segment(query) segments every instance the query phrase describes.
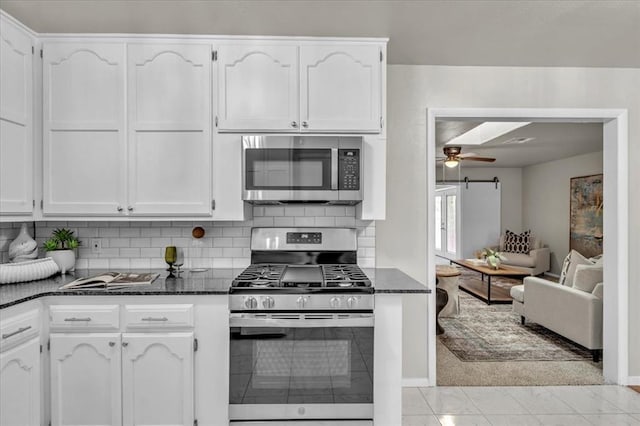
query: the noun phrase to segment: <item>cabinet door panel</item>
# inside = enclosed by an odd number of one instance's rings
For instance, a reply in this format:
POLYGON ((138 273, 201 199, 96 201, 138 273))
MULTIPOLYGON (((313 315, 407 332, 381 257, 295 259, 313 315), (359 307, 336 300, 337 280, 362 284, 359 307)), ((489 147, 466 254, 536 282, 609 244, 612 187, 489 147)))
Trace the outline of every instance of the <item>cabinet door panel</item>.
POLYGON ((298 127, 291 126, 292 121, 298 123, 298 48, 294 45, 268 45, 252 42, 220 46, 218 57, 218 86, 219 96, 218 111, 219 121, 218 126, 220 130, 265 130, 298 131, 298 127))
POLYGON ((209 155, 201 136, 193 132, 144 132, 136 135, 131 147, 132 160, 130 176, 130 197, 135 201, 132 205, 136 214, 210 214, 210 164, 209 155))
POLYGON ((317 131, 379 132, 381 115, 380 103, 381 95, 381 71, 379 46, 371 45, 312 45, 301 47, 300 59, 301 67, 301 77, 300 84, 301 90, 300 103, 302 130, 310 132, 317 131))
POLYGON ((38 337, 33 339, 9 351, 0 354, 0 425, 31 425, 35 426, 40 424, 40 347, 38 337))
POLYGON ((45 167, 49 172, 47 181, 46 212, 52 214, 56 213, 115 214, 120 203, 124 178, 121 167, 120 137, 117 132, 67 131, 51 132, 48 144, 49 152, 46 158, 45 167))
POLYGON ((51 368, 51 405, 52 425, 121 425, 121 356, 120 333, 86 334, 59 334, 53 333, 50 338, 51 346, 50 354, 51 368))
POLYGON ((211 47, 207 45, 132 44, 128 46, 129 118, 129 199, 130 213, 136 215, 211 215, 211 47))
POLYGON ((85 215, 89 214, 112 215, 120 214, 117 208, 124 203, 125 180, 124 87, 124 45, 116 43, 48 43, 43 46, 43 126, 44 214, 85 215))
POLYGON ((0 214, 31 214, 33 210, 33 140, 32 119, 33 115, 32 92, 32 40, 4 18, 0 18, 1 22, 0 29, 0 98, 0 214))
POLYGON ((123 424, 148 425, 186 425, 193 424, 194 414, 193 391, 193 333, 156 333, 140 334, 126 333, 122 335, 123 346, 123 424))

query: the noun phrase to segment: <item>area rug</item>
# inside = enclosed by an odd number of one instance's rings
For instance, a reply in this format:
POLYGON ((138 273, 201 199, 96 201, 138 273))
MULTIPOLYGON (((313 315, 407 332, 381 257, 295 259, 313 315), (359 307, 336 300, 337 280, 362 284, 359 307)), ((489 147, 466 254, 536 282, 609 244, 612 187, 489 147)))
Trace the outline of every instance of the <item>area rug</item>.
POLYGON ((513 314, 511 305, 489 305, 463 292, 460 292, 460 313, 457 317, 440 318, 440 323, 446 332, 438 337, 444 345, 462 361, 476 362, 481 361, 561 361, 590 360, 592 355, 590 351, 534 323, 521 324, 519 314, 513 314))

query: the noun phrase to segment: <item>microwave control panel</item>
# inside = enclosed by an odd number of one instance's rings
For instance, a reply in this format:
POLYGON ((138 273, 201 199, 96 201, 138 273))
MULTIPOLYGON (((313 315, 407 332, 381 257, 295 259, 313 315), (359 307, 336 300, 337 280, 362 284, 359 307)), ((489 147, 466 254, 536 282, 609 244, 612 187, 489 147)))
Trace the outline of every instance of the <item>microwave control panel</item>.
POLYGON ((339 181, 338 190, 360 190, 360 149, 339 149, 338 157, 339 165, 339 174, 338 172, 339 181))

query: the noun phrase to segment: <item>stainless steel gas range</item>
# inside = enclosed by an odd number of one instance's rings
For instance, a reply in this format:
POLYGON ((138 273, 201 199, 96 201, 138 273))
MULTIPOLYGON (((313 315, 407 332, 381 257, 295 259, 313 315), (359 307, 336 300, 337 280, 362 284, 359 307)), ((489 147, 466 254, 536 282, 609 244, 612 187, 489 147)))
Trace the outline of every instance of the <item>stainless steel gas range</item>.
POLYGON ((251 239, 251 265, 233 281, 230 291, 230 418, 234 425, 260 421, 285 421, 298 425, 371 425, 373 416, 373 350, 374 298, 372 283, 357 265, 357 236, 355 228, 253 228, 251 239))

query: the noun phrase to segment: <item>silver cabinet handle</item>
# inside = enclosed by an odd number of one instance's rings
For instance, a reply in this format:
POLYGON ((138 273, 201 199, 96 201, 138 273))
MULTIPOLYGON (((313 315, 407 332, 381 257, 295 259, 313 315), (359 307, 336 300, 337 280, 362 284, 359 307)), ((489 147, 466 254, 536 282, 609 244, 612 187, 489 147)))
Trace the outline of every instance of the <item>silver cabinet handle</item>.
POLYGON ((123 207, 122 206, 118 206, 117 209, 118 212, 122 212, 123 211, 123 207))
POLYGON ((115 346, 115 342, 111 341, 108 343, 110 347, 114 347, 115 346))
POLYGON ((65 318, 64 321, 67 322, 88 322, 92 320, 90 317, 82 318, 70 317, 72 318, 65 318))
POLYGON ((28 330, 32 328, 32 326, 25 326, 27 327, 22 327, 15 331, 10 333, 4 334, 2 334, 2 339, 6 339, 10 337, 14 336, 28 330))
POLYGON ((127 209, 130 213, 131 212, 135 209, 131 206, 128 206, 127 209))
POLYGON ((143 321, 152 321, 161 322, 168 321, 168 318, 166 317, 159 317, 161 318, 153 317, 147 317, 140 319, 143 321))
POLYGON ((290 123, 291 127, 296 128, 298 127, 298 123, 295 121, 293 121, 290 123))
POLYGON ((307 121, 303 121, 302 123, 302 127, 307 128, 309 127, 309 125, 307 121))
POLYGON ((122 346, 125 347, 129 346, 128 345, 128 342, 122 342, 122 346))

